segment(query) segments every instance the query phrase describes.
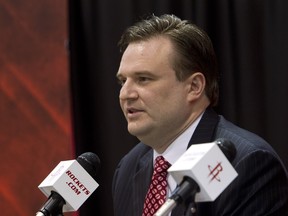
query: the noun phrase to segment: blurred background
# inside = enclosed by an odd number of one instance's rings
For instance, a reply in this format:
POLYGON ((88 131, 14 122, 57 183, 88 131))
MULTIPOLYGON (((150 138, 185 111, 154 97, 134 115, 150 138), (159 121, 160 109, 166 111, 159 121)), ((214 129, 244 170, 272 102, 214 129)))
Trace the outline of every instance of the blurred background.
POLYGON ((13 0, 8 1, 0 0, 0 162, 0 200, 1 216, 25 216, 34 215, 47 199, 37 187, 60 161, 74 159, 83 152, 91 151, 97 154, 102 162, 97 181, 101 185, 76 213, 64 214, 86 216, 94 215, 103 216, 113 216, 111 189, 113 173, 119 161, 138 141, 127 133, 126 123, 118 102, 119 87, 115 78, 121 57, 117 45, 122 32, 136 21, 151 14, 160 15, 165 13, 174 14, 184 19, 189 19, 202 28, 211 36, 217 54, 221 76, 220 101, 217 111, 236 124, 262 136, 273 146, 288 167, 288 150, 286 146, 288 141, 288 82, 288 0, 220 0, 216 1, 202 0, 104 0, 67 1, 51 0, 29 0, 25 1, 13 0))

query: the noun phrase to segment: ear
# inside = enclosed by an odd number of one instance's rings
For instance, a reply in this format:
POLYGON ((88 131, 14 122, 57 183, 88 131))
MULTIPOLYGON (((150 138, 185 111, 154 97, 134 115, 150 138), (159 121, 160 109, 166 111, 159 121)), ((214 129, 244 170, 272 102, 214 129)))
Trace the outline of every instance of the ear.
POLYGON ((187 79, 188 83, 189 92, 188 94, 189 100, 193 100, 197 99, 202 96, 205 92, 206 80, 204 74, 200 72, 195 72, 187 79))

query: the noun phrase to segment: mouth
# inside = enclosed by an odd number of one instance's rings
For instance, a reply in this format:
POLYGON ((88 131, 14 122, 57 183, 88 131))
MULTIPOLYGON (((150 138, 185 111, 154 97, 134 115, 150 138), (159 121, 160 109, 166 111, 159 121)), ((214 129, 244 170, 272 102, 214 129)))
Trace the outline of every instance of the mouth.
POLYGON ((127 117, 132 117, 136 116, 136 115, 141 113, 142 112, 144 111, 142 110, 141 110, 133 108, 127 108, 127 117))
POLYGON ((127 111, 128 114, 132 114, 138 112, 139 112, 139 110, 134 108, 128 108, 127 111))

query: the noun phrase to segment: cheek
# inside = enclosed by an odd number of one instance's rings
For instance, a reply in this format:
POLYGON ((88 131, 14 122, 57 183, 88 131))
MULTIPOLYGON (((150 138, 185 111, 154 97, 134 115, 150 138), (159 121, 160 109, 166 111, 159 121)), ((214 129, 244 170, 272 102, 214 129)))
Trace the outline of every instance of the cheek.
POLYGON ((151 102, 151 109, 153 106, 154 111, 160 115, 163 116, 172 114, 172 113, 180 111, 179 109, 181 109, 186 104, 185 100, 186 101, 182 94, 176 91, 164 91, 166 92, 159 93, 149 97, 149 99, 151 102))
POLYGON ((178 85, 174 85, 170 83, 166 83, 165 85, 159 85, 155 88, 143 91, 139 91, 139 96, 144 103, 151 108, 155 109, 155 111, 161 111, 166 110, 176 106, 181 106, 185 101, 186 100, 185 91, 182 87, 178 85))
POLYGON ((123 101, 124 100, 119 99, 119 104, 120 106, 122 111, 124 112, 124 105, 122 104, 124 104, 123 101))
POLYGON ((174 106, 181 105, 185 100, 185 93, 181 90, 183 89, 177 88, 173 88, 169 87, 167 91, 167 88, 166 91, 162 93, 162 96, 161 96, 165 102, 165 103, 170 104, 174 106))

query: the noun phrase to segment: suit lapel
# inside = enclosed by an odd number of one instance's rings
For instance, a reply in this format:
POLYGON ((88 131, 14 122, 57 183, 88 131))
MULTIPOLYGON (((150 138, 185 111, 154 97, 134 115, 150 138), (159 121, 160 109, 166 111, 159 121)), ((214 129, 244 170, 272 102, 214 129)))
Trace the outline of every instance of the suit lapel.
MULTIPOLYGON (((146 194, 152 177, 153 167, 153 150, 151 149, 139 159, 139 167, 137 172, 133 178, 133 186, 132 184, 133 190, 133 197, 134 203, 132 209, 133 207, 133 215, 142 215, 143 207, 146 194)), ((137 161, 134 162, 137 163, 137 161)))
POLYGON ((198 144, 203 143, 210 142, 214 141, 216 129, 219 121, 219 116, 210 108, 208 108, 203 115, 197 127, 196 128, 194 133, 189 143, 189 147, 193 144, 198 144))
MULTIPOLYGON (((203 115, 197 127, 196 127, 195 131, 190 140, 188 146, 189 147, 193 144, 198 144, 203 143, 210 142, 214 141, 216 129, 219 121, 219 117, 212 109, 208 108, 203 115)), ((172 212, 172 216, 179 216, 184 215, 185 208, 184 205, 178 205, 172 212)))

